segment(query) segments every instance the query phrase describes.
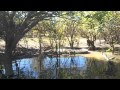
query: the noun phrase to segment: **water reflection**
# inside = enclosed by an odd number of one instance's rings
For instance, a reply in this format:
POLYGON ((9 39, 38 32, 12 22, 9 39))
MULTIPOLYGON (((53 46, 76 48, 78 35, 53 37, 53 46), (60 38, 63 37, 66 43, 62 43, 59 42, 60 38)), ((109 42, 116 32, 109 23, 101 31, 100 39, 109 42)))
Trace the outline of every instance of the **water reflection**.
MULTIPOLYGON (((79 57, 78 56, 74 57, 60 57, 59 60, 60 61, 58 61, 56 57, 52 58, 48 57, 46 57, 42 60, 41 60, 37 58, 31 58, 18 60, 16 61, 18 64, 18 66, 23 73, 24 71, 24 75, 28 75, 29 72, 29 75, 33 75, 31 76, 37 78, 41 75, 42 75, 42 73, 47 71, 48 73, 49 71, 49 78, 56 78, 56 73, 58 70, 56 69, 62 69, 60 70, 65 69, 76 68, 81 70, 85 70, 86 68, 86 64, 85 64, 87 59, 84 57, 79 56, 79 57), (59 62, 59 65, 57 65, 58 63, 59 62), (31 73, 33 74, 30 74, 31 73)), ((14 61, 13 66, 13 70, 15 71, 16 69, 16 65, 14 61)))
MULTIPOLYGON (((58 67, 65 68, 70 68, 71 66, 75 67, 74 66, 78 68, 85 68, 86 66, 85 61, 86 63, 86 58, 84 57, 78 56, 74 56, 76 57, 60 57, 60 66, 58 67)), ((49 68, 54 68, 54 66, 57 62, 57 59, 55 58, 51 58, 47 57, 45 58, 43 64, 45 69, 46 67, 46 69, 49 68)))
POLYGON ((24 59, 13 61, 13 69, 16 75, 18 75, 19 74, 22 78, 26 78, 47 79, 109 79, 120 78, 120 73, 119 68, 120 70, 120 64, 110 61, 109 62, 93 59, 88 59, 84 57, 80 56, 63 57, 63 56, 58 58, 54 57, 44 57, 43 59, 35 58, 30 58, 24 59), (17 62, 18 66, 19 69, 16 68, 16 64, 17 62))

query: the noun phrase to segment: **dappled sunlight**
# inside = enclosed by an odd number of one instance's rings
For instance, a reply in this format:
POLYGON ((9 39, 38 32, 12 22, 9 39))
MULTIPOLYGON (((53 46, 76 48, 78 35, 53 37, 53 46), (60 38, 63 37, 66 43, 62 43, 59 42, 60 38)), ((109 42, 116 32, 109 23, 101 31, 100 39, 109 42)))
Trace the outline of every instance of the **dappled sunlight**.
POLYGON ((120 13, 117 11, 0 11, 0 78, 11 79, 9 78, 20 79, 109 79, 120 78, 120 20, 120 13))

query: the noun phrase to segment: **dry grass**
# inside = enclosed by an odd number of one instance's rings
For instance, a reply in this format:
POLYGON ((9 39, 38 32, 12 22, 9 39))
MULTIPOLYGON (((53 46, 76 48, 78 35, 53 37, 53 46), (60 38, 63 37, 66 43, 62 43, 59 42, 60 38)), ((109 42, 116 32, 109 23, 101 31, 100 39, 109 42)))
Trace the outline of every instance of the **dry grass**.
POLYGON ((82 56, 89 58, 94 58, 100 60, 105 60, 101 53, 102 52, 91 51, 93 52, 91 52, 88 54, 79 54, 82 56))

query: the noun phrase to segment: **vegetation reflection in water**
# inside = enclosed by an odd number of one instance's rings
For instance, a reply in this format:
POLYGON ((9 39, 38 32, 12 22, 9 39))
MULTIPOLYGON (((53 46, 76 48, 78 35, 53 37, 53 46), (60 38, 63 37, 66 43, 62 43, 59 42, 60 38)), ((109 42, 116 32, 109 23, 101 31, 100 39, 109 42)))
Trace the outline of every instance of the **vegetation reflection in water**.
MULTIPOLYGON (((37 58, 25 59, 17 60, 18 66, 20 68, 20 72, 19 72, 22 76, 23 77, 40 79, 109 79, 120 78, 120 71, 119 73, 120 64, 110 61, 108 62, 100 60, 92 59, 88 59, 84 57, 80 56, 75 56, 71 57, 61 57, 57 59, 55 58, 57 57, 52 58, 48 57, 46 57, 42 60, 40 60, 37 58)), ((15 72, 16 70, 15 63, 13 63, 13 68, 15 72)))
MULTIPOLYGON (((67 71, 66 70, 68 71, 73 68, 76 68, 80 70, 85 70, 86 68, 86 64, 85 64, 87 59, 85 57, 77 56, 75 57, 60 57, 58 61, 56 58, 57 57, 52 58, 46 57, 42 60, 41 59, 41 64, 40 61, 38 58, 30 58, 32 59, 28 58, 28 59, 17 60, 18 66, 23 75, 27 75, 31 76, 35 78, 56 78, 56 72, 58 71, 57 69, 59 68, 59 73, 60 73, 63 72, 63 74, 65 73, 62 71, 67 71)), ((13 62, 13 68, 15 72, 16 69, 15 62, 14 64, 13 62)))

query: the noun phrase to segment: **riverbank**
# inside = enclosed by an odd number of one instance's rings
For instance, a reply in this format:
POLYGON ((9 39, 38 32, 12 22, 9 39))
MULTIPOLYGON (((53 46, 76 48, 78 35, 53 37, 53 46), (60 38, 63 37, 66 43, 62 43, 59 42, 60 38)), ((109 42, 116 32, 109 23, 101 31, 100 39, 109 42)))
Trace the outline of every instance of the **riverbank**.
MULTIPOLYGON (((38 40, 39 42, 38 38, 27 38, 27 46, 26 44, 24 40, 25 39, 21 39, 21 40, 18 45, 18 47, 24 48, 23 51, 26 51, 24 52, 29 53, 29 56, 33 54, 33 56, 37 54, 38 56, 39 50, 39 45, 38 40)), ((101 51, 102 50, 98 50, 96 51, 89 51, 89 53, 87 54, 75 54, 78 55, 83 56, 89 58, 95 58, 101 60, 105 60, 105 59, 102 54, 101 51)), ((95 43, 96 47, 99 47, 97 48, 101 47, 102 48, 109 47, 109 45, 104 43, 103 39, 102 41, 101 39, 101 44, 98 39, 95 43)), ((87 46, 86 39, 84 38, 80 38, 79 44, 78 47, 81 48, 86 48, 87 46)), ((120 61, 120 56, 118 55, 112 55, 112 53, 110 52, 104 52, 107 56, 109 58, 115 57, 117 59, 114 61, 120 61)), ((0 40, 0 47, 1 51, 0 49, 1 52, 0 53, 4 53, 4 49, 5 43, 3 40, 0 40)), ((49 40, 45 38, 43 38, 43 42, 42 46, 49 46, 49 40)), ((65 43, 65 47, 68 47, 69 46, 68 41, 65 43)), ((120 45, 115 45, 118 47, 120 47, 120 45)), ((21 52, 23 50, 17 50, 21 52)), ((24 56, 25 58, 25 55, 24 56)))

